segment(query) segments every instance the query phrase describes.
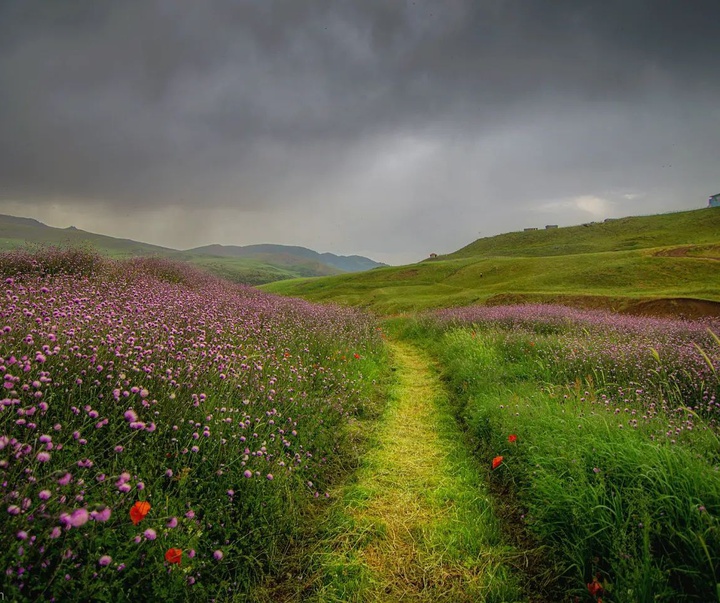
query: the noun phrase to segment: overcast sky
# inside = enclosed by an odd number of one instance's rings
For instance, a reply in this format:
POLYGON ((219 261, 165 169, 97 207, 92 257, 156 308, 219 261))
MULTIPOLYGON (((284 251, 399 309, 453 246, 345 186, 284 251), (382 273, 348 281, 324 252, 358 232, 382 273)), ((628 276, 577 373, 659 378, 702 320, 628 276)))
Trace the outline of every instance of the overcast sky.
POLYGON ((616 217, 704 207, 709 195, 720 191, 720 1, 716 0, 125 0, 0 0, 0 212, 183 249, 204 244, 285 243, 343 254, 359 254, 390 263, 416 262, 432 252, 449 253, 482 236, 548 224, 567 225, 616 217))

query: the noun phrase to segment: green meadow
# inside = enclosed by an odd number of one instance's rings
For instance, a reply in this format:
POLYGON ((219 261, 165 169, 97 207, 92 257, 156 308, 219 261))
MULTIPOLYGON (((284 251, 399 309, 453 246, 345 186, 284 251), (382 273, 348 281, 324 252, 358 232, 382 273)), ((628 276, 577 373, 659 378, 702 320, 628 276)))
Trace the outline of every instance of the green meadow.
POLYGON ((258 289, 237 283, 220 258, 203 259, 215 274, 165 257, 107 257, 85 248, 18 250, 1 253, 0 360, 3 382, 0 440, 2 592, 13 601, 147 600, 268 602, 390 602, 583 603, 720 602, 720 280, 718 276, 720 211, 701 210, 481 239, 454 254, 403 267, 378 268, 364 273, 277 282, 258 289))
POLYGON ((387 325, 401 338, 418 345, 438 360, 453 400, 455 418, 471 439, 476 456, 481 462, 509 543, 527 554, 527 563, 519 572, 528 600, 648 602, 653 601, 720 601, 720 441, 718 430, 720 387, 720 321, 705 323, 622 316, 594 311, 573 311, 561 306, 525 305, 490 308, 470 308, 395 320, 387 325))
POLYGON ((616 310, 639 309, 649 302, 679 298, 720 302, 720 280, 718 276, 720 212, 710 208, 666 215, 619 219, 611 222, 539 231, 512 233, 478 240, 457 252, 408 266, 380 268, 356 275, 341 275, 320 279, 297 279, 263 285, 266 291, 322 302, 333 302, 365 308, 382 315, 473 304, 501 304, 521 302, 553 302, 616 310))
MULTIPOLYGON (((720 405, 720 277, 720 212, 708 209, 541 231, 518 232, 479 240, 455 253, 408 266, 376 269, 363 274, 281 282, 263 286, 267 291, 368 309, 381 317, 391 338, 416 347, 433 359, 445 387, 449 410, 460 430, 456 447, 471 452, 483 484, 476 486, 476 495, 490 497, 492 514, 483 521, 485 532, 500 528, 500 541, 486 542, 474 554, 495 566, 495 582, 480 594, 469 595, 474 583, 466 574, 464 595, 447 587, 448 600, 633 602, 720 601, 720 405)), ((363 542, 344 563, 363 570, 361 583, 332 580, 322 583, 347 595, 332 600, 394 600, 372 595, 383 580, 361 561, 369 545, 363 542)), ((456 543, 473 524, 466 519, 447 539, 456 543)), ((462 479, 457 477, 452 501, 460 497, 462 479)), ((432 537, 411 540, 425 547, 432 537)), ((388 539, 384 531, 369 541, 388 539)), ((413 413, 406 412, 409 430, 413 413)))

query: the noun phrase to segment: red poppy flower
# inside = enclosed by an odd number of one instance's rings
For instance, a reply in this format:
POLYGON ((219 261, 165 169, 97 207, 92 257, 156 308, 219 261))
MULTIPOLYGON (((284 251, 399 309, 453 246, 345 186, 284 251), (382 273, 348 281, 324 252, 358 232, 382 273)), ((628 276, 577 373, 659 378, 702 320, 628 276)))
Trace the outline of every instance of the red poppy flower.
POLYGON ((497 456, 493 458, 492 463, 492 468, 493 470, 497 468, 502 462, 504 457, 502 456, 497 456))
POLYGON ((182 557, 182 550, 178 548, 171 548, 166 551, 165 556, 166 561, 171 564, 176 564, 180 565, 182 557))
POLYGON ((603 588, 601 584, 596 577, 592 582, 587 584, 589 592, 593 596, 595 596, 603 594, 603 588))
POLYGON ((133 506, 130 511, 130 516, 132 521, 135 526, 147 515, 151 508, 150 502, 142 501, 137 501, 133 506))
POLYGON ((508 441, 511 443, 513 443, 517 441, 517 436, 514 434, 510 434, 508 437, 508 441))
POLYGON ((354 356, 355 359, 359 359, 360 357, 361 356, 357 353, 355 353, 354 356))

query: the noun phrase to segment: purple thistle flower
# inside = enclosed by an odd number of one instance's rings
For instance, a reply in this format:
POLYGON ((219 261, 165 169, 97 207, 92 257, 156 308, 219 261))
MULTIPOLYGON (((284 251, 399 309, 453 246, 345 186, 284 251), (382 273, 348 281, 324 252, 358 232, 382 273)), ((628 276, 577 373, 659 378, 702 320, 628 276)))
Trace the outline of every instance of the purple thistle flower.
POLYGON ((70 516, 70 524, 74 527, 80 527, 86 523, 91 518, 86 508, 81 508, 73 511, 70 516))
POLYGON ((41 463, 45 463, 49 461, 51 457, 50 453, 43 451, 38 453, 36 457, 37 461, 41 463))
POLYGON ((146 539, 151 540, 151 541, 156 539, 157 535, 155 530, 151 528, 145 530, 144 535, 146 539))
POLYGON ((136 422, 138 418, 137 414, 136 413, 133 409, 128 409, 124 414, 124 418, 129 422, 136 422))
POLYGON ((167 522, 166 527, 170 528, 174 528, 177 527, 178 523, 178 521, 176 517, 173 517, 167 522))
POLYGON ((104 522, 108 521, 111 515, 111 509, 108 507, 104 507, 99 510, 91 512, 91 518, 95 521, 100 522, 104 522))
POLYGON ((214 559, 218 561, 222 560, 224 556, 223 552, 220 550, 215 550, 213 554, 214 559))
POLYGON ((112 562, 112 558, 108 555, 102 555, 97 563, 101 566, 104 567, 108 566, 112 562))

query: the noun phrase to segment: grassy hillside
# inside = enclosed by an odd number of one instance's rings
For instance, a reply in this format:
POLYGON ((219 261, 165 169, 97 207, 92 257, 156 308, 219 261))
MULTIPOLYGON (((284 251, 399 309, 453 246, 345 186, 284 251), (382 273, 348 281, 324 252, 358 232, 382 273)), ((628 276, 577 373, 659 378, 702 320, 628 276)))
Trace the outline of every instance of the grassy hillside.
POLYGON ((304 264, 315 269, 314 275, 325 275, 346 272, 358 272, 386 265, 374 261, 362 256, 353 255, 349 256, 339 256, 332 253, 320 253, 304 247, 273 244, 260 244, 244 246, 228 246, 215 244, 191 249, 186 252, 197 256, 210 255, 218 257, 255 259, 276 265, 291 265, 304 264))
POLYGON ((259 285, 285 279, 294 279, 300 277, 313 277, 337 274, 339 271, 331 267, 317 262, 307 261, 300 261, 296 258, 285 258, 281 256, 276 256, 265 258, 258 258, 228 257, 183 253, 178 255, 178 259, 192 263, 232 282, 254 285, 259 285))
POLYGON ((492 237, 482 238, 443 258, 461 258, 481 256, 550 256, 633 250, 691 244, 700 245, 720 242, 720 214, 715 207, 697 210, 640 217, 630 217, 604 222, 547 230, 514 232, 492 237))
MULTIPOLYGON (((382 268, 355 275, 343 275, 321 279, 284 281, 264 286, 265 291, 365 307, 384 314, 481 303, 492 304, 524 301, 561 302, 591 307, 607 307, 619 310, 644 307, 652 300, 682 298, 720 303, 720 212, 711 209, 656 216, 623 219, 607 223, 554 230, 514 233, 479 240, 455 253, 409 266, 382 268), (629 245, 644 247, 627 251, 629 245)), ((701 311, 696 303, 690 313, 705 313, 710 304, 701 311)))
POLYGON ((28 244, 43 245, 59 245, 66 246, 89 245, 101 253, 113 257, 131 257, 149 255, 168 256, 177 253, 176 250, 126 239, 121 239, 93 233, 71 227, 63 229, 50 227, 35 220, 10 216, 0 215, 0 250, 11 250, 28 244))

